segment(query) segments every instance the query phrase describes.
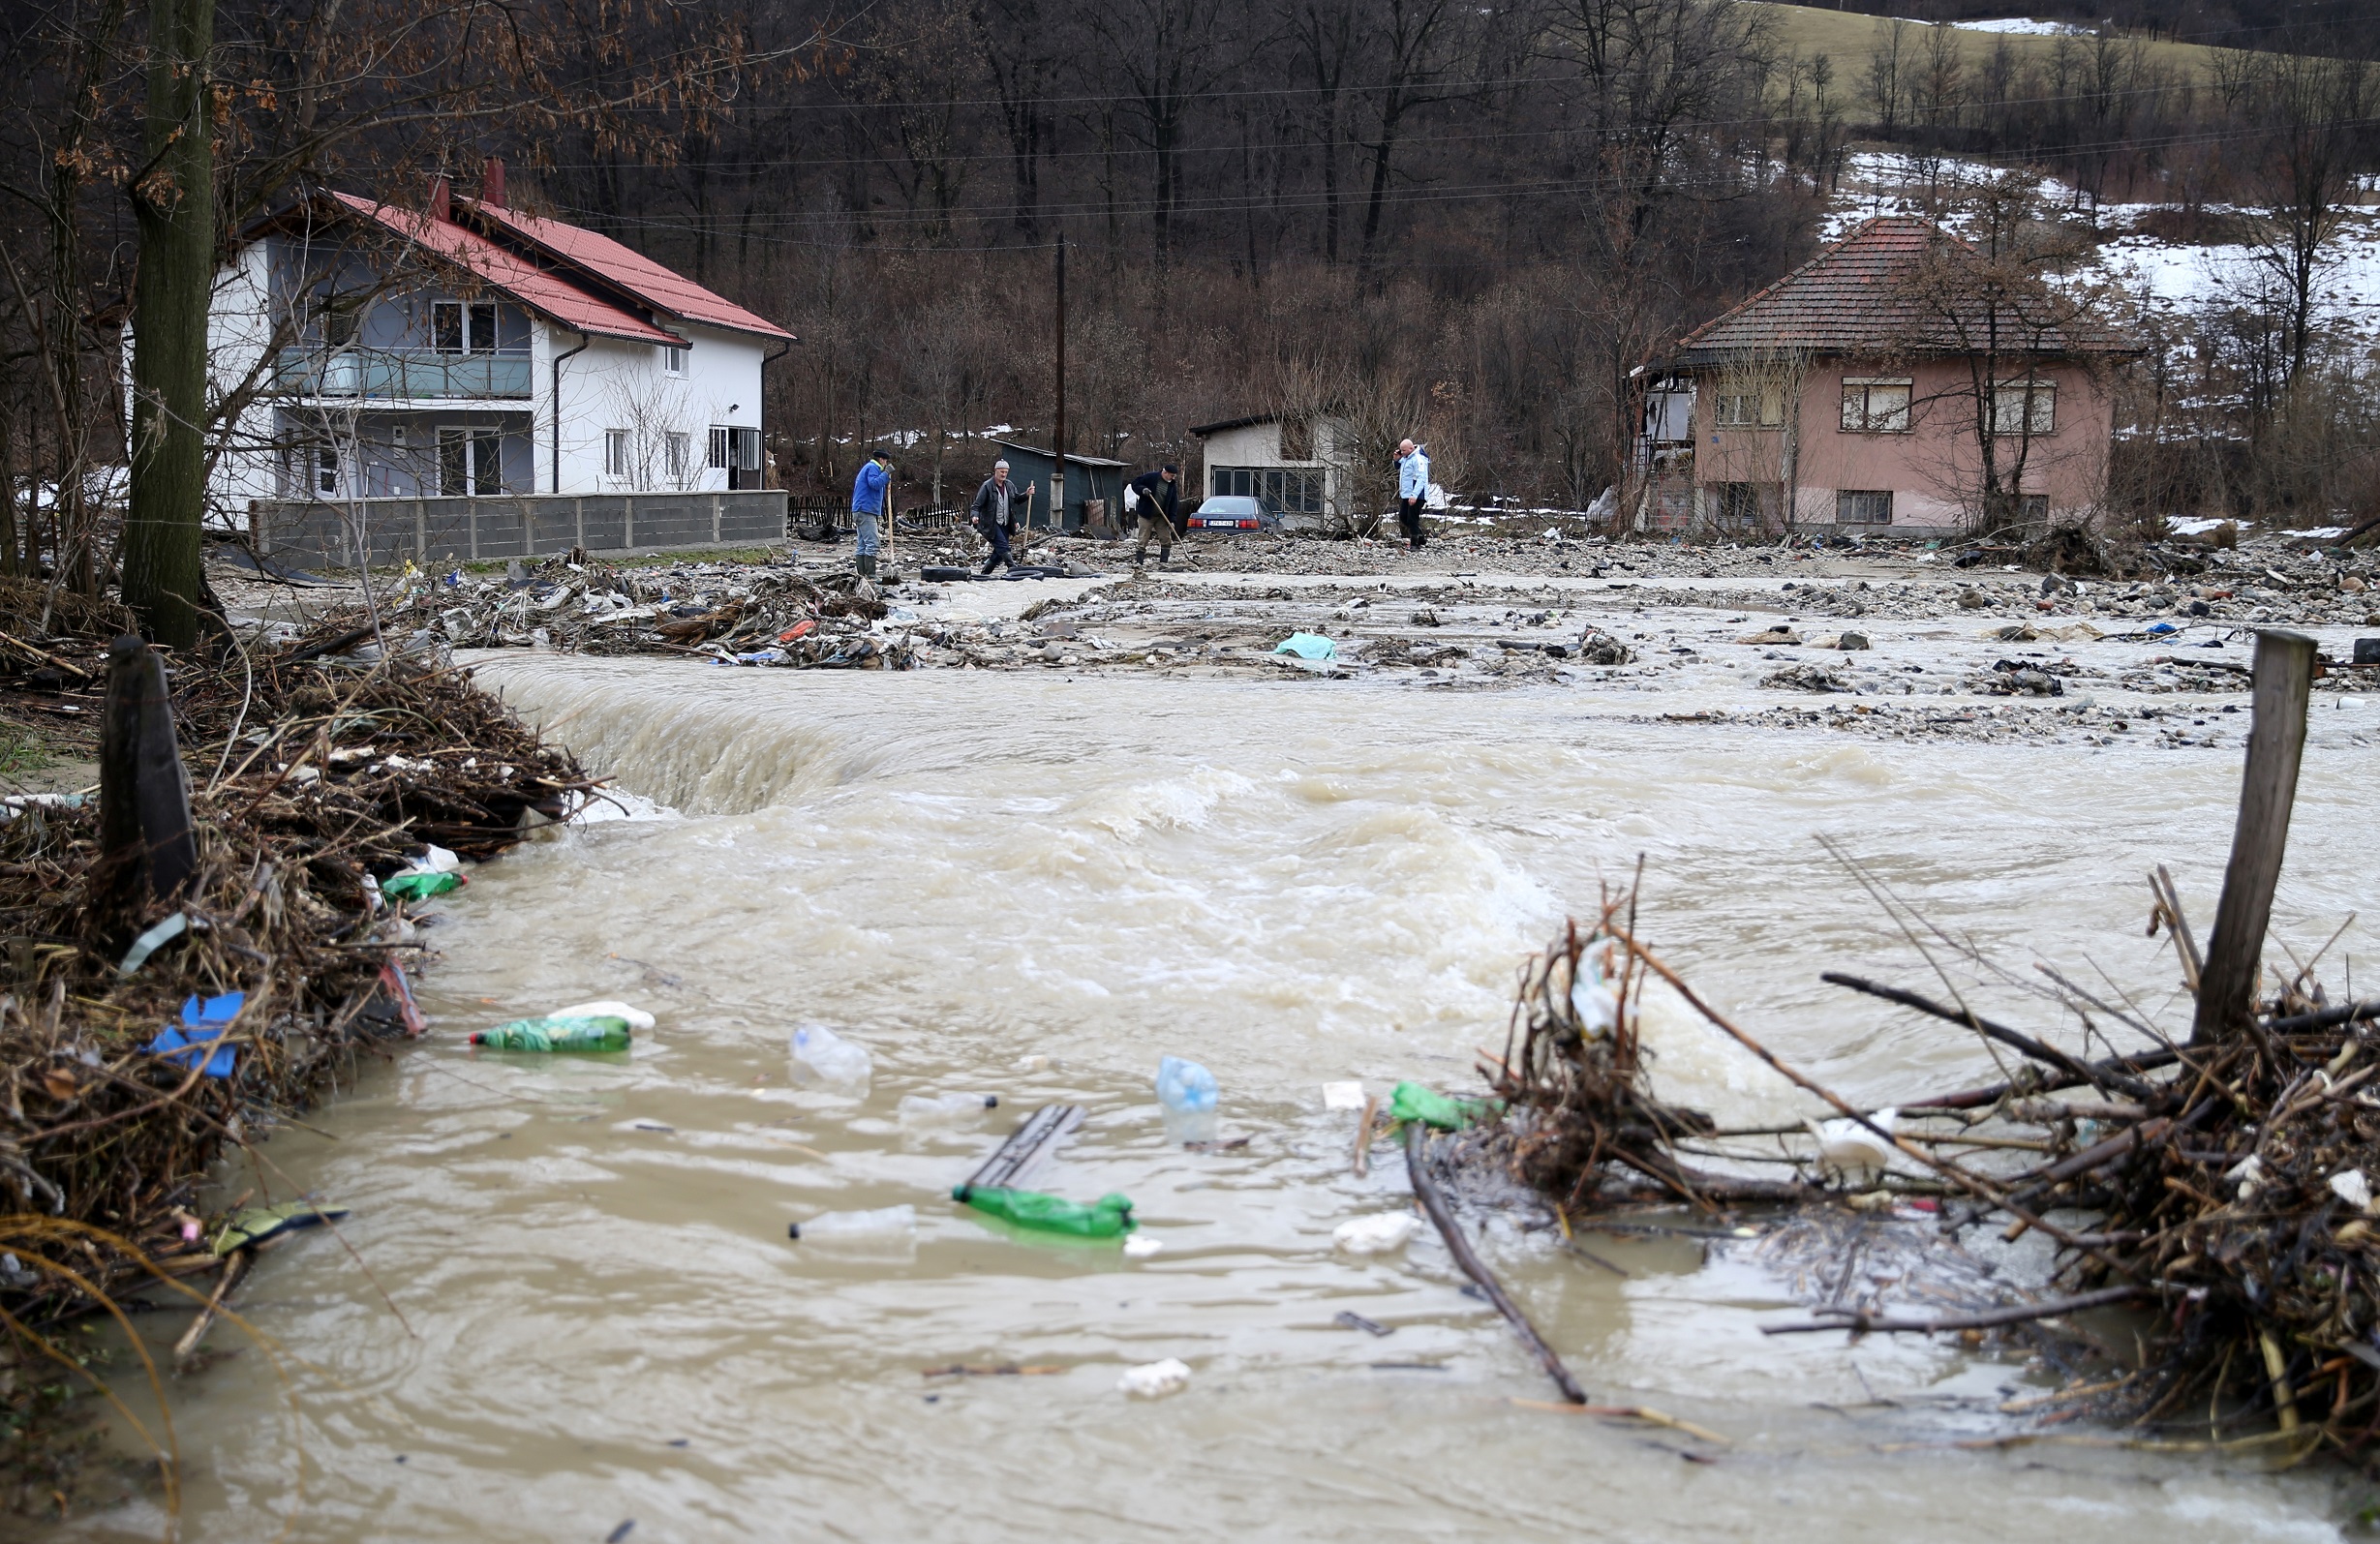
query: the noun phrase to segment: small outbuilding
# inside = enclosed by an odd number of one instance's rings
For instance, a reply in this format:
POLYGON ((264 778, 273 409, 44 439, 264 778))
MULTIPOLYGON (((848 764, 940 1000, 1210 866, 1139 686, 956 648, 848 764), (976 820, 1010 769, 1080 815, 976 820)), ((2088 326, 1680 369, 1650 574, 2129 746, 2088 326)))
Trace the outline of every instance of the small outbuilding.
POLYGON ((1353 513, 1340 507, 1348 490, 1343 468, 1357 452, 1352 426, 1334 417, 1300 418, 1277 413, 1258 413, 1192 427, 1189 433, 1204 442, 1205 473, 1201 489, 1186 492, 1185 507, 1204 497, 1230 496, 1255 497, 1290 529, 1321 527, 1327 512, 1337 510, 1344 519, 1353 513))
MULTIPOLYGON (((1080 533, 1090 526, 1084 507, 1087 500, 1104 500, 1107 527, 1120 529, 1123 484, 1128 464, 1116 460, 1070 454, 1065 457, 1065 510, 1055 529, 1080 533)), ((1033 528, 1052 528, 1051 485, 1057 462, 1051 451, 1008 440, 993 440, 1010 466, 1010 481, 1022 498, 1023 490, 1031 488, 1030 519, 1033 528)))

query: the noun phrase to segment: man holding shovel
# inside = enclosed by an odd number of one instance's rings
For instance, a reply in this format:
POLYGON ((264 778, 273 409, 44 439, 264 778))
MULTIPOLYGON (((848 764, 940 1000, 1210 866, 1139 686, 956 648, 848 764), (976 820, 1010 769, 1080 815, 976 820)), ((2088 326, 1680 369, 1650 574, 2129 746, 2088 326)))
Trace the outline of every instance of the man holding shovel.
POLYGON ((891 478, 892 459, 888 450, 878 449, 862 466, 855 480, 852 502, 857 528, 855 546, 857 571, 861 577, 871 579, 875 576, 880 542, 878 521, 887 516, 891 478))

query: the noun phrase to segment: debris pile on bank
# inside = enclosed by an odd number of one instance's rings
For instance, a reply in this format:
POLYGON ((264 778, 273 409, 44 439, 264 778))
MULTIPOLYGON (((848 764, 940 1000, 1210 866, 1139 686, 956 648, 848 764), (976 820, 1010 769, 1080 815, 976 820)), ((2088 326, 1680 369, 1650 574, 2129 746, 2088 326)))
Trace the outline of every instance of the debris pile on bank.
POLYGON ((533 570, 519 570, 504 577, 468 580, 457 570, 439 576, 412 576, 385 603, 406 629, 453 648, 538 647, 601 655, 648 653, 712 658, 723 663, 829 668, 903 668, 909 663, 905 641, 873 628, 890 608, 873 585, 851 572, 807 573, 788 565, 722 562, 647 567, 557 558, 533 570))
POLYGON ((106 608, 52 618, 64 633, 38 633, 18 587, 0 597, 13 610, 0 678, 52 670, 119 735, 143 736, 135 796, 28 796, 0 805, 0 929, 10 942, 9 987, 0 1000, 0 1063, 10 1089, 0 1115, 0 1190, 18 1216, 0 1223, 0 1302, 20 1324, 94 1301, 152 1269, 178 1277, 220 1263, 194 1210, 207 1170, 229 1144, 247 1144, 348 1069, 375 1038, 419 1030, 402 965, 417 925, 395 874, 414 870, 413 891, 438 891, 457 857, 489 857, 523 839, 528 825, 565 816, 595 788, 565 752, 543 744, 462 672, 372 641, 369 622, 342 614, 270 649, 255 642, 169 663, 169 703, 107 692, 110 671, 154 668, 136 640, 106 647, 120 618, 106 608))

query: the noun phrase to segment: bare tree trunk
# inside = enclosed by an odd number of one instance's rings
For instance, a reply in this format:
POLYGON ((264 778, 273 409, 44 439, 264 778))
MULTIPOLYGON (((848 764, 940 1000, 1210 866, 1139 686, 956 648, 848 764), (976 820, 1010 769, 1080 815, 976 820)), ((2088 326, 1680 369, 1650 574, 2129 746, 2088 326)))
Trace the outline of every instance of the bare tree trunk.
POLYGON ((148 163, 132 189, 138 236, 130 512, 123 547, 123 598, 153 641, 185 649, 198 640, 203 586, 199 538, 203 513, 208 318, 214 253, 214 187, 207 79, 214 17, 213 0, 151 0, 145 138, 148 163))

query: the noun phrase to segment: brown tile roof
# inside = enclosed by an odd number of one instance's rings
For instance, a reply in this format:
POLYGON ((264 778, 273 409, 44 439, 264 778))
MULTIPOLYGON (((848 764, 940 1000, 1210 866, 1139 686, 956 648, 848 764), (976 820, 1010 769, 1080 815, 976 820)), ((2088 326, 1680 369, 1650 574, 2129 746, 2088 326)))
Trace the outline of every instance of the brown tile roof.
MULTIPOLYGON (((1801 267, 1682 338, 1671 362, 1683 366, 1722 363, 1751 354, 1786 351, 1838 355, 1872 355, 1907 348, 1929 332, 1944 332, 1945 324, 1899 288, 1904 275, 1937 243, 1961 239, 1921 218, 1890 216, 1871 219, 1801 267)), ((2121 349, 2119 341, 2095 331, 2070 340, 2053 335, 2042 340, 2041 353, 2121 349)))

